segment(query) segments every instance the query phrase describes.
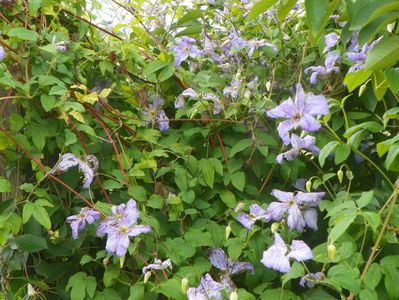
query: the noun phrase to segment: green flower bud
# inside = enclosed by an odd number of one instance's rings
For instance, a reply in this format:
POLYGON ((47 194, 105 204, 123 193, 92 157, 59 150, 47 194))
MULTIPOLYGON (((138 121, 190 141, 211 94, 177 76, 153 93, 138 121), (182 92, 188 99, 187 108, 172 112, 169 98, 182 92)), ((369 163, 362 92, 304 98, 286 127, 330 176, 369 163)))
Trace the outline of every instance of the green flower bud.
POLYGON ((327 248, 328 256, 330 259, 334 259, 336 255, 336 246, 335 248, 334 244, 329 244, 327 248))
POLYGON ((236 290, 234 291, 230 294, 229 300, 238 300, 238 294, 236 290))
POLYGON ((340 183, 342 183, 344 174, 342 170, 340 168, 337 172, 337 176, 340 183))
POLYGON ((184 295, 185 294, 188 288, 188 279, 185 277, 184 277, 181 282, 181 291, 184 295))
POLYGON ((227 241, 229 237, 232 229, 230 225, 228 225, 227 227, 226 225, 225 232, 225 238, 227 241))
POLYGON ((309 192, 311 192, 312 184, 311 180, 308 180, 306 183, 305 188, 306 186, 306 191, 309 192))
POLYGON ((280 224, 278 222, 274 222, 273 224, 272 222, 271 228, 271 232, 274 233, 276 232, 279 227, 280 224))

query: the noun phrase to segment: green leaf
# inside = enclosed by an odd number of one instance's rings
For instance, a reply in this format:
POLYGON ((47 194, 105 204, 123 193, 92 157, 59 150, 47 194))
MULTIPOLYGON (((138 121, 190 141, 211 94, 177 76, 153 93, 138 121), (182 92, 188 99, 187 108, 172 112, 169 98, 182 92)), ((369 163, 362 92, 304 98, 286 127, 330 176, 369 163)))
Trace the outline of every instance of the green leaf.
POLYGON ((277 18, 279 22, 280 22, 284 21, 288 14, 296 3, 297 3, 297 0, 289 0, 285 1, 281 1, 278 6, 277 11, 277 18))
POLYGON ((231 175, 231 182, 235 188, 236 188, 241 191, 245 190, 244 189, 246 179, 245 178, 245 173, 240 171, 236 172, 231 175))
POLYGON ((344 79, 344 82, 347 87, 349 92, 351 92, 358 87, 363 84, 366 80, 370 78, 372 71, 364 70, 359 70, 361 71, 347 73, 344 79))
POLYGON ((165 81, 173 76, 176 70, 173 64, 169 64, 161 70, 158 76, 158 82, 162 82, 165 81))
POLYGON ((44 227, 47 229, 50 229, 51 227, 51 222, 47 212, 46 209, 38 205, 37 206, 35 202, 34 204, 33 213, 33 217, 44 227))
POLYGON ((181 18, 180 18, 176 24, 177 27, 184 27, 188 25, 190 25, 191 21, 197 20, 198 18, 202 17, 205 11, 203 10, 199 10, 199 9, 197 10, 192 10, 188 12, 181 18), (187 24, 188 23, 190 24, 187 24))
POLYGON ((385 273, 384 283, 389 296, 389 299, 399 299, 399 286, 397 280, 399 277, 399 273, 398 269, 394 266, 390 265, 383 265, 382 268, 384 275, 385 273))
POLYGON ((236 205, 236 198, 234 194, 230 191, 228 190, 224 190, 220 192, 220 196, 222 200, 226 205, 226 206, 230 208, 234 208, 236 205))
POLYGON ((87 276, 86 274, 82 272, 78 272, 69 278, 68 285, 67 283, 66 290, 67 290, 71 289, 71 300, 83 300, 86 294, 86 280, 87 276))
POLYGON ((77 135, 76 137, 75 133, 68 129, 65 129, 65 146, 68 146, 76 143, 77 141, 77 135))
POLYGON ((29 0, 29 11, 31 16, 36 17, 37 15, 38 10, 41 6, 42 2, 42 0, 29 0))
POLYGON ((167 65, 168 65, 168 62, 164 61, 156 60, 151 62, 144 68, 143 73, 144 76, 147 76, 161 69, 167 65))
POLYGON ((377 232, 378 229, 381 224, 381 219, 380 215, 376 212, 363 212, 362 215, 369 225, 370 225, 374 232, 377 232))
POLYGON ((277 2, 277 0, 262 0, 258 2, 253 6, 248 15, 248 19, 249 21, 255 18, 267 10, 277 2))
POLYGON ((20 38, 18 39, 29 41, 36 42, 38 37, 39 37, 38 33, 35 31, 20 27, 16 27, 18 28, 13 28, 8 32, 8 36, 13 37, 20 38))
POLYGON ((232 147, 229 154, 229 158, 230 158, 234 157, 237 153, 242 151, 249 147, 252 143, 252 140, 250 139, 243 139, 245 140, 241 140, 232 147))
POLYGON ((398 93, 399 91, 399 68, 391 68, 385 70, 385 77, 387 81, 389 87, 393 93, 398 93))
POLYGON ((282 276, 282 281, 284 286, 289 280, 294 279, 301 277, 305 275, 305 271, 303 267, 300 263, 296 262, 295 261, 292 265, 290 272, 282 276))
POLYGON ((11 183, 6 179, 2 177, 0 177, 0 193, 6 193, 11 192, 11 183))
POLYGON ((392 145, 389 150, 388 154, 386 158, 385 164, 387 169, 390 170, 393 166, 395 162, 397 162, 396 158, 398 157, 399 153, 399 143, 392 145))
POLYGON ((380 266, 376 263, 372 263, 369 268, 364 278, 364 282, 367 287, 372 290, 374 290, 380 282, 382 275, 380 266))
POLYGON ((137 283, 130 287, 130 295, 128 299, 126 300, 145 300, 144 286, 143 283, 139 282, 137 282, 137 283))
POLYGON ((332 244, 333 243, 348 229, 348 228, 354 221, 356 219, 357 215, 356 211, 348 210, 347 210, 342 213, 342 215, 335 219, 334 225, 329 234, 329 238, 332 244))
POLYGON ((305 0, 306 15, 307 21, 308 26, 312 35, 315 36, 323 29, 323 24, 326 17, 327 17, 329 2, 328 0, 305 0))
POLYGON ((9 120, 12 130, 17 131, 21 130, 24 126, 24 118, 20 115, 16 113, 12 113, 10 116, 9 120))
POLYGON ((383 125, 381 123, 373 121, 369 121, 351 127, 347 129, 345 133, 344 132, 344 137, 347 138, 354 134, 356 132, 362 130, 367 130, 374 133, 383 131, 384 129, 383 125))
POLYGON ((367 58, 364 66, 365 70, 378 70, 387 68, 392 66, 396 64, 399 59, 399 36, 390 36, 386 37, 371 49, 367 56, 367 58))
POLYGON ((52 109, 56 107, 57 102, 55 97, 49 95, 43 94, 40 96, 40 100, 43 107, 46 112, 48 112, 52 109))
POLYGON ((105 287, 109 287, 115 283, 117 278, 118 278, 120 271, 119 269, 114 266, 110 265, 112 266, 108 266, 105 271, 103 277, 103 282, 105 287))
POLYGON ((373 200, 374 192, 372 189, 371 191, 363 192, 362 193, 359 199, 356 200, 356 203, 359 208, 361 208, 365 207, 373 200))
POLYGON ((202 174, 206 183, 209 187, 213 188, 215 174, 215 170, 211 161, 207 159, 203 159, 199 161, 199 166, 202 174))
POLYGON ((330 142, 323 147, 320 152, 318 158, 320 166, 323 167, 326 159, 335 148, 336 147, 340 144, 339 143, 338 141, 333 141, 331 142, 330 142))
POLYGON ((22 220, 24 224, 28 222, 31 217, 33 213, 33 211, 35 207, 33 203, 31 202, 27 202, 23 207, 22 220))
POLYGON ((346 144, 340 144, 335 147, 334 152, 335 156, 334 157, 334 163, 337 165, 341 163, 347 159, 351 152, 351 148, 350 145, 346 144))
POLYGON ((18 248, 24 251, 32 253, 33 252, 37 252, 41 250, 46 249, 48 248, 46 240, 43 237, 31 234, 24 234, 14 239, 15 244, 19 247, 18 248))

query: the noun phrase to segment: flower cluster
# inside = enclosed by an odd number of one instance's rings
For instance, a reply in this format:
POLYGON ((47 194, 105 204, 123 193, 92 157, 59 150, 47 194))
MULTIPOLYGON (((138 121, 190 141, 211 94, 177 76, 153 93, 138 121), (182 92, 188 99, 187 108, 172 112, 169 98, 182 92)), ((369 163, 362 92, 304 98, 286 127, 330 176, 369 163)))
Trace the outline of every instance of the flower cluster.
POLYGON ((63 173, 67 171, 73 167, 78 166, 79 170, 84 176, 83 185, 83 189, 88 189, 92 183, 99 164, 98 159, 93 155, 89 155, 83 160, 81 160, 71 153, 67 153, 62 155, 60 159, 51 171, 51 174, 56 175, 63 173))
MULTIPOLYGON (((97 236, 102 237, 107 235, 106 250, 109 254, 120 257, 125 255, 130 242, 129 237, 133 237, 143 233, 148 233, 151 231, 151 227, 147 225, 138 225, 136 224, 140 216, 135 200, 131 199, 125 204, 111 207, 112 215, 101 221, 97 228, 97 236)), ((81 209, 80 214, 69 216, 66 220, 70 225, 72 232, 73 239, 78 239, 80 233, 85 227, 87 223, 92 224, 100 218, 100 213, 92 209, 86 207, 81 209)))
POLYGON ((284 158, 291 160, 295 158, 299 154, 301 149, 306 149, 314 153, 318 153, 319 149, 314 145, 315 139, 309 138, 301 138, 298 136, 290 133, 292 130, 301 129, 307 132, 315 132, 319 130, 321 126, 319 122, 315 118, 315 116, 327 114, 329 110, 327 101, 325 97, 320 95, 314 95, 310 93, 305 94, 300 84, 297 84, 296 89, 296 96, 294 101, 290 98, 284 101, 275 108, 268 111, 267 116, 277 119, 287 119, 281 122, 280 122, 277 128, 278 133, 284 145, 288 145, 291 144, 292 149, 277 157, 277 162, 281 163, 284 158))
POLYGON ((364 64, 367 57, 367 55, 370 51, 382 38, 383 37, 381 37, 374 41, 373 42, 364 44, 363 47, 360 48, 357 41, 358 32, 357 32, 352 35, 351 39, 351 43, 348 49, 349 50, 346 54, 349 60, 355 63, 350 68, 348 72, 350 73, 358 71, 363 69, 364 68, 364 64))

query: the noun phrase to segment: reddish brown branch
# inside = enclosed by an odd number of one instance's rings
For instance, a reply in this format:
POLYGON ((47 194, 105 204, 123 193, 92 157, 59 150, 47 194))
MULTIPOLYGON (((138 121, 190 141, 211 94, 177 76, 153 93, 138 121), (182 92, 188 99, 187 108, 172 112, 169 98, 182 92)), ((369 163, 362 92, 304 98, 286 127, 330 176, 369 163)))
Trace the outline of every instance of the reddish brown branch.
POLYGON ((214 131, 216 135, 220 146, 223 154, 226 165, 228 164, 228 159, 222 139, 216 127, 214 127, 214 131))

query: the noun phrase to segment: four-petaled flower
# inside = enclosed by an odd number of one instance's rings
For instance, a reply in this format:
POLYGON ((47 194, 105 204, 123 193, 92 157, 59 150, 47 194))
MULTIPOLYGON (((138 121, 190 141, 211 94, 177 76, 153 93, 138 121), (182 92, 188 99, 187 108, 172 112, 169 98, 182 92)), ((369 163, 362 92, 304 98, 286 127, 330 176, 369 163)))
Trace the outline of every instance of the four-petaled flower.
POLYGON ((222 293, 221 293, 225 288, 225 286, 221 283, 214 281, 210 275, 206 274, 205 276, 201 278, 201 282, 197 288, 189 288, 186 293, 188 300, 205 300, 209 299, 222 300, 222 293))
POLYGON ((263 257, 261 261, 266 267, 276 270, 283 273, 288 273, 291 269, 289 259, 294 259, 299 262, 311 259, 313 257, 311 249, 302 241, 298 240, 293 240, 289 249, 278 233, 274 233, 274 244, 270 248, 263 252, 263 257))
POLYGON ((337 73, 339 72, 339 68, 334 66, 337 60, 340 59, 340 55, 336 53, 332 52, 329 52, 325 60, 325 66, 312 66, 305 69, 304 72, 306 74, 312 72, 310 79, 310 83, 313 85, 317 83, 317 76, 320 75, 327 75, 334 72, 337 73))
POLYGON ((106 251, 111 254, 120 257, 125 255, 130 242, 129 237, 133 237, 143 233, 148 233, 151 231, 151 227, 147 225, 138 225, 136 224, 140 216, 137 206, 136 201, 131 199, 125 204, 111 207, 112 215, 101 222, 97 229, 97 235, 101 237, 107 234, 106 251))
POLYGON ((210 255, 209 256, 210 261, 212 265, 221 270, 226 272, 226 275, 229 276, 241 273, 241 272, 248 271, 254 272, 254 268, 252 264, 251 263, 243 262, 233 262, 230 258, 226 257, 226 255, 224 251, 220 248, 214 248, 209 251, 210 255))
POLYGON ((267 212, 272 220, 277 221, 281 221, 286 214, 287 216, 287 224, 289 228, 296 229, 300 232, 302 232, 306 226, 314 230, 317 230, 317 211, 312 207, 318 207, 319 203, 326 193, 322 192, 305 193, 300 191, 296 193, 280 191, 281 190, 274 189, 271 194, 281 202, 274 202, 270 203, 267 209, 267 212))
POLYGON ((144 111, 144 115, 146 115, 147 119, 145 123, 148 124, 157 122, 159 127, 160 131, 164 132, 168 130, 169 128, 169 119, 166 114, 162 107, 165 101, 164 99, 158 96, 154 96, 152 97, 152 101, 148 106, 148 110, 144 111))
POLYGON ((314 154, 318 154, 320 150, 316 145, 315 147, 315 137, 311 136, 306 136, 303 138, 300 137, 295 134, 292 134, 290 143, 292 148, 285 152, 280 154, 276 157, 276 160, 280 165, 284 159, 291 161, 293 160, 300 154, 301 150, 308 150, 314 154))
POLYGON ((85 228, 86 224, 86 223, 91 224, 92 224, 101 217, 99 212, 87 207, 84 208, 81 208, 80 213, 77 215, 72 215, 68 217, 67 216, 66 222, 70 224, 73 239, 78 239, 79 235, 80 232, 85 228))
POLYGON ((179 43, 173 50, 175 66, 179 67, 182 62, 186 60, 187 60, 188 57, 195 58, 201 55, 202 52, 198 49, 196 45, 195 46, 196 41, 195 39, 188 37, 182 37, 182 38, 179 43))
POLYGON ((325 97, 320 95, 314 95, 310 93, 304 94, 301 84, 297 84, 296 89, 296 96, 294 102, 290 97, 275 108, 268 111, 267 115, 272 118, 282 118, 287 119, 279 124, 277 129, 280 137, 285 145, 287 145, 291 142, 290 135, 290 130, 300 128, 309 132, 314 132, 319 130, 321 126, 319 122, 314 117, 314 116, 327 114, 329 110, 327 101, 325 97))
POLYGON ((251 213, 247 214, 242 213, 237 216, 237 221, 241 223, 243 226, 249 230, 251 230, 257 220, 262 220, 266 222, 270 221, 270 217, 267 212, 263 208, 256 204, 252 204, 249 209, 251 213))

